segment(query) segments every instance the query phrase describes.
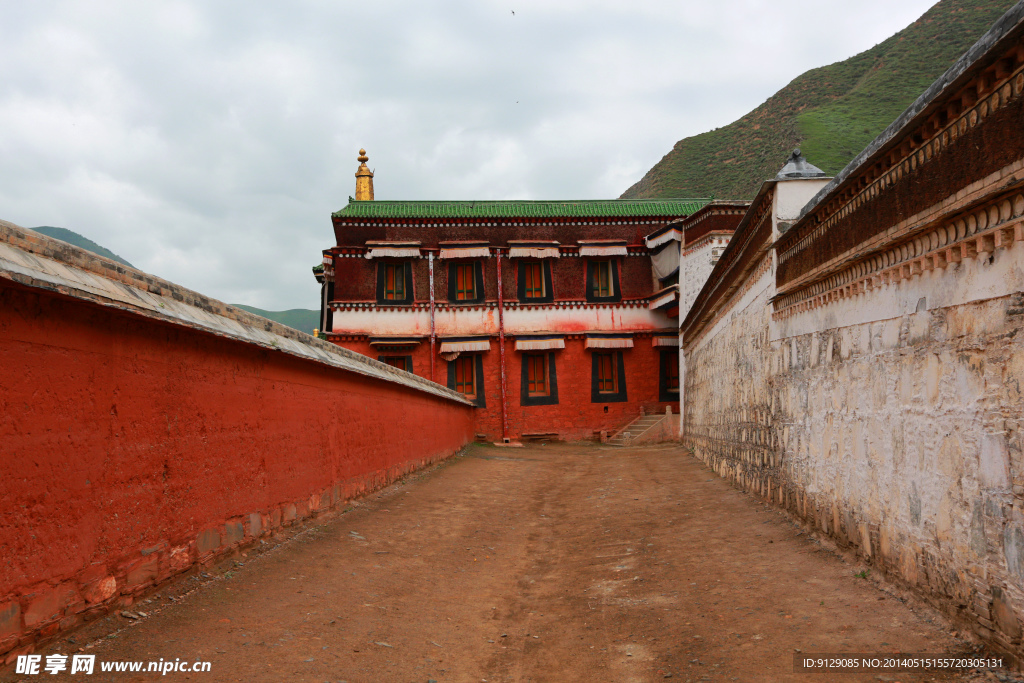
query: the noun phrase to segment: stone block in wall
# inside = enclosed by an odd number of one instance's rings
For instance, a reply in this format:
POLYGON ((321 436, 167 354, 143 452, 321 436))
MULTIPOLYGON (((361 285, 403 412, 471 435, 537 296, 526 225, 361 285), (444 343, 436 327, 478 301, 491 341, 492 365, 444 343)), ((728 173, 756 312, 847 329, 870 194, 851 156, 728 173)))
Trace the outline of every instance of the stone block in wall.
POLYGON ((183 571, 192 565, 192 558, 189 545, 172 548, 167 557, 167 566, 172 573, 178 573, 183 571))
POLYGON ((0 642, 5 641, 8 637, 19 634, 21 630, 21 611, 19 601, 11 601, 6 603, 0 604, 0 642))
POLYGON ((128 567, 126 574, 126 588, 133 589, 153 583, 157 577, 159 569, 159 555, 151 555, 142 559, 132 562, 128 567))
POLYGON ((205 553, 217 550, 220 546, 220 533, 215 529, 206 529, 197 536, 196 543, 197 549, 199 553, 205 553))
POLYGON ((253 537, 260 537, 263 527, 262 516, 258 513, 251 513, 248 517, 248 534, 253 537))
POLYGON ((981 439, 981 447, 979 457, 979 472, 981 483, 986 486, 997 489, 1006 489, 1010 487, 1009 468, 1009 459, 1004 439, 1000 435, 990 434, 984 434, 981 439))
POLYGON ((281 508, 276 508, 271 512, 270 517, 270 524, 271 528, 276 528, 281 527, 283 514, 281 508))
POLYGON ((105 575, 82 586, 82 594, 87 603, 92 604, 101 603, 114 595, 117 590, 117 582, 115 577, 111 575, 105 575))
POLYGON ((70 605, 81 600, 76 589, 69 584, 62 584, 56 587, 44 589, 31 598, 24 613, 24 621, 26 629, 33 629, 39 627, 48 622, 55 621, 61 617, 65 608, 70 605))
POLYGON ((287 525, 292 523, 296 520, 297 516, 297 507, 293 504, 287 504, 284 508, 282 519, 282 523, 287 525))
POLYGON ((1000 633, 1005 635, 1010 644, 1016 644, 1020 642, 1022 631, 1020 623, 1008 598, 1000 587, 992 587, 992 618, 1000 633))
POLYGON ((223 541, 223 545, 232 545, 241 542, 245 536, 245 532, 243 524, 238 521, 233 521, 225 524, 224 530, 223 541))
POLYGON ((971 610, 977 617, 992 620, 991 605, 991 598, 980 594, 976 594, 971 610))

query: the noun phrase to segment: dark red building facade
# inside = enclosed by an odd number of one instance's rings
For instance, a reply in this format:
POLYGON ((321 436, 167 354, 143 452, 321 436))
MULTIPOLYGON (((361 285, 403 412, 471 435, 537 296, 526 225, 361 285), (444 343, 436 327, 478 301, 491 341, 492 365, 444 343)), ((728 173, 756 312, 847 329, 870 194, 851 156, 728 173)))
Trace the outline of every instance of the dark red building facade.
POLYGON ((327 340, 461 391, 478 404, 478 434, 490 440, 547 437, 570 439, 593 438, 621 427, 643 411, 663 411, 678 401, 678 321, 651 307, 651 297, 661 286, 652 272, 651 254, 643 237, 702 208, 704 200, 481 201, 351 201, 332 216, 337 246, 324 251, 323 267, 317 274, 323 285, 321 328, 327 340))

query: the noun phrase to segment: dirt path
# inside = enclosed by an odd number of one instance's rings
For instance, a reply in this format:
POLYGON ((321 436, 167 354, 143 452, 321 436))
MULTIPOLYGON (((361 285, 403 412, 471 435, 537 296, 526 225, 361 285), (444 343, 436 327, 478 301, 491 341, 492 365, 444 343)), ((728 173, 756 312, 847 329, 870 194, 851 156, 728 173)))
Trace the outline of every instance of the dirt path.
POLYGON ((83 646, 99 660, 210 660, 211 673, 96 674, 84 680, 143 681, 516 681, 792 681, 965 680, 965 675, 793 674, 793 652, 965 652, 932 614, 908 607, 802 534, 780 514, 732 488, 676 447, 617 449, 592 445, 548 445, 516 449, 475 446, 468 454, 365 499, 351 511, 327 517, 278 546, 268 545, 210 571, 210 576, 184 580, 137 609, 149 615, 135 622, 117 615, 47 649, 68 654, 83 646), (122 630, 87 643, 113 625, 122 630))

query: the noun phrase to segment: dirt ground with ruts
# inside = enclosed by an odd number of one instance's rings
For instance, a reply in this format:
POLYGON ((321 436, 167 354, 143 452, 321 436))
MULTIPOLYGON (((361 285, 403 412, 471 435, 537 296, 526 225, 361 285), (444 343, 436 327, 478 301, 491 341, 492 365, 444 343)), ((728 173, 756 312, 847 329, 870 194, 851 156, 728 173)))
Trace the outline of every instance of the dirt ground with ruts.
MULTIPOLYGON (((153 596, 47 647, 44 652, 97 654, 97 672, 83 680, 176 681, 446 682, 451 681, 896 681, 1017 680, 1006 673, 794 673, 794 653, 969 653, 973 650, 935 612, 823 547, 778 511, 733 488, 676 446, 616 448, 591 444, 539 444, 517 449, 476 444, 459 456, 302 527, 294 527, 222 564, 178 581, 153 596), (209 673, 101 673, 99 662, 158 660, 210 661, 209 673)), ((10 667, 0 674, 0 680, 58 679, 64 676, 16 676, 10 667)))

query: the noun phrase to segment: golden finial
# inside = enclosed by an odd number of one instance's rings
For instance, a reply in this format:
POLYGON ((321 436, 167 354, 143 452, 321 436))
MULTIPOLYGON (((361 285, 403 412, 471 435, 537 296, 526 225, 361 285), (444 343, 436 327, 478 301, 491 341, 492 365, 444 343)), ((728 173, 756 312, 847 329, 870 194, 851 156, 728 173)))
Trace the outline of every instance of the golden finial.
POLYGON ((366 165, 368 158, 364 149, 360 149, 357 159, 360 163, 355 175, 356 179, 356 190, 355 199, 362 201, 374 199, 373 186, 373 174, 366 165))

